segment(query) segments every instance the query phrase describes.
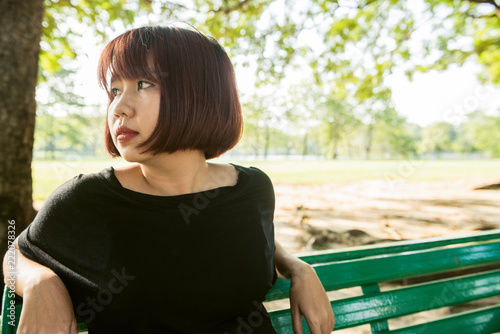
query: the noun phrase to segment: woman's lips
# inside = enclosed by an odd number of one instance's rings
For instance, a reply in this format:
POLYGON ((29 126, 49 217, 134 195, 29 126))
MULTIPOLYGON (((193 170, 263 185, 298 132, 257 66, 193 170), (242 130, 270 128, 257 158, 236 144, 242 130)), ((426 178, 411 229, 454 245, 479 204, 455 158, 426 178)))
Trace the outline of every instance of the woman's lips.
POLYGON ((139 134, 136 132, 123 132, 125 133, 120 133, 117 137, 117 141, 121 143, 126 142, 131 140, 139 134))
POLYGON ((121 125, 117 128, 116 133, 117 137, 117 141, 123 143, 131 140, 139 134, 139 133, 123 125, 121 125))

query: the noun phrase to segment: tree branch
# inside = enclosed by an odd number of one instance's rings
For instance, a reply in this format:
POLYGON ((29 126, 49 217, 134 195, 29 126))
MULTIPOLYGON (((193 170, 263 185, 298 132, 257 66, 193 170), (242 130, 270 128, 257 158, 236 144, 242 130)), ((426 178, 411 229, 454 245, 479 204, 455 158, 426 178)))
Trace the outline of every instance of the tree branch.
POLYGON ((360 9, 370 5, 373 3, 379 1, 377 0, 368 0, 362 5, 358 5, 357 8, 360 9))
POLYGON ((494 6, 495 7, 495 11, 494 13, 490 15, 478 16, 471 15, 467 13, 466 15, 470 16, 468 17, 479 18, 485 18, 497 16, 500 20, 500 4, 496 4, 498 3, 494 0, 463 0, 465 1, 473 3, 479 3, 490 4, 494 6))
POLYGON ((244 0, 230 7, 224 8, 220 8, 213 11, 216 13, 222 12, 227 15, 234 11, 235 11, 241 8, 246 4, 250 2, 252 0, 244 0))
MULTIPOLYGON (((183 8, 181 9, 189 10, 188 6, 184 5, 174 1, 167 1, 167 3, 174 6, 178 8, 183 8)), ((152 2, 154 0, 145 0, 143 1, 148 1, 152 2)))
POLYGON ((495 2, 497 1, 493 0, 464 0, 468 2, 479 3, 491 4, 492 5, 498 10, 500 10, 500 5, 495 2))
POLYGON ((499 11, 496 11, 498 12, 488 15, 475 15, 467 13, 465 15, 469 17, 477 19, 478 18, 490 18, 498 16, 499 11))

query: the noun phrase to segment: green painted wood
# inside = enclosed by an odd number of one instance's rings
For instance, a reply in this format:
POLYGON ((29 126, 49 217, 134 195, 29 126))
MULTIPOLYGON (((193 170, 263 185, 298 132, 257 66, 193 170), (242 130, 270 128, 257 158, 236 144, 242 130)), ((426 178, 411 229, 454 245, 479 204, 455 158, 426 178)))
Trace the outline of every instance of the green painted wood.
POLYGON ((2 303, 1 328, 1 334, 12 334, 16 333, 16 330, 19 323, 21 310, 22 306, 17 303, 15 304, 13 312, 11 314, 11 300, 15 300, 14 299, 11 291, 6 284, 3 291, 2 303), (12 317, 8 316, 12 315, 12 317))
MULTIPOLYGON (((471 245, 409 252, 344 261, 313 265, 324 287, 328 291, 380 282, 443 272, 482 265, 498 263, 500 258, 500 242, 493 242, 489 241, 471 245)), ((278 279, 274 286, 267 295, 267 300, 274 300, 288 297, 290 284, 289 280, 278 279)))
POLYGON ((8 330, 7 329, 3 324, 6 323, 6 306, 8 303, 8 301, 6 305, 6 301, 8 299, 7 294, 8 288, 9 287, 5 286, 4 287, 2 298, 2 313, 0 317, 1 320, 0 325, 1 329, 0 333, 3 334, 9 334, 8 330))
MULTIPOLYGON (((389 330, 389 326, 387 320, 383 319, 384 320, 378 320, 371 322, 370 321, 370 325, 372 333, 380 333, 389 330)), ((361 287, 362 291, 365 296, 370 295, 372 295, 380 293, 380 289, 379 284, 375 283, 371 283, 373 284, 363 285, 361 287)))
POLYGON ((77 330, 80 334, 80 332, 84 332, 88 331, 88 329, 87 324, 80 319, 77 318, 77 330))
POLYGON ((387 332, 387 334, 437 334, 442 333, 465 334, 488 334, 500 332, 500 305, 489 307, 487 307, 472 311, 462 313, 426 323, 407 327, 387 332))
MULTIPOLYGON (((483 273, 466 275, 411 286, 372 294, 348 298, 331 302, 335 315, 336 321, 335 330, 358 326, 379 320, 384 320, 446 306, 455 305, 493 296, 500 295, 500 269, 483 273)), ((270 311, 269 313, 275 327, 284 326, 286 334, 287 324, 291 323, 291 316, 289 310, 270 311)))
MULTIPOLYGON (((500 239, 500 230, 493 230, 465 236, 423 239, 357 247, 330 251, 303 254, 299 257, 314 266, 326 290, 332 290, 354 286, 368 286, 377 282, 404 278, 499 262, 500 256, 500 242, 484 242, 500 239)), ((451 305, 499 294, 500 284, 498 271, 462 276, 379 293, 333 301, 332 306, 336 315, 336 329, 346 328, 417 312, 435 307, 445 306, 443 301, 451 305), (449 295, 445 294, 447 290, 454 292, 449 295)), ((468 312, 429 323, 381 333, 465 333, 472 334, 500 332, 500 305, 475 312, 468 312)), ((290 310, 270 311, 272 321, 278 333, 293 333, 290 310)), ((277 283, 268 295, 268 301, 288 297, 289 281, 278 279, 277 283)), ((6 313, 2 311, 0 325, 2 334, 17 332, 11 327, 4 326, 6 313)), ((16 303, 16 318, 19 320, 22 304, 16 303)), ((87 331, 85 323, 79 321, 78 332, 87 331)), ((4 310, 10 301, 5 292, 2 304, 4 310)), ((306 323, 303 318, 303 333, 310 333, 306 323)))
MULTIPOLYGON (((278 334, 294 334, 292 323, 291 314, 289 308, 284 310, 274 311, 269 312, 272 324, 274 328, 278 334)), ((302 328, 303 334, 309 334, 311 333, 304 318, 302 318, 302 328)))
POLYGON ((500 295, 500 270, 485 273, 461 276, 429 283, 425 283, 389 291, 385 291, 373 296, 360 296, 332 302, 332 306, 336 315, 336 328, 346 328, 368 323, 374 320, 393 318, 441 307, 455 305, 493 296, 500 295))
POLYGON ((445 246, 481 241, 500 239, 500 229, 485 231, 471 234, 442 237, 427 238, 415 240, 402 241, 382 243, 373 245, 368 245, 331 250, 319 251, 299 254, 298 257, 309 264, 327 263, 328 262, 350 260, 369 256, 373 256, 421 250, 445 246))

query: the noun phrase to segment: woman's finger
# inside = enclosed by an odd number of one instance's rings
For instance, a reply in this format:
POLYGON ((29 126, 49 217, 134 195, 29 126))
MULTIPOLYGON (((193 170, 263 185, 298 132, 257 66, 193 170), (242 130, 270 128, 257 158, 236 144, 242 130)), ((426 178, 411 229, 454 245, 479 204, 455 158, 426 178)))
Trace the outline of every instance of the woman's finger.
POLYGON ((294 334, 302 334, 302 315, 298 307, 291 307, 292 325, 294 334))

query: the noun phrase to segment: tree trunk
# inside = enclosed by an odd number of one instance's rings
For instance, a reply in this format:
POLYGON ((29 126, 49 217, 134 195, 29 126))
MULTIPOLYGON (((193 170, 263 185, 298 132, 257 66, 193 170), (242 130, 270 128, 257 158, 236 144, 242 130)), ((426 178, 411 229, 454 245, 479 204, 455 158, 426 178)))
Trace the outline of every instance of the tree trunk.
POLYGON ((350 159, 353 159, 354 155, 354 149, 351 141, 349 139, 347 142, 348 150, 348 154, 350 159))
POLYGON ((53 116, 48 113, 47 114, 49 122, 49 130, 47 134, 48 138, 48 144, 49 156, 51 160, 55 160, 55 145, 54 141, 55 137, 54 124, 54 116, 53 116))
POLYGON ((264 146, 264 160, 267 160, 268 152, 269 154, 270 138, 270 130, 268 126, 266 126, 265 129, 265 136, 264 141, 265 139, 264 146))
POLYGON ((331 158, 335 160, 337 159, 338 151, 338 146, 340 139, 340 127, 338 123, 333 122, 331 123, 330 124, 330 138, 332 147, 331 150, 331 155, 330 153, 331 158))
POLYGON ((253 148, 255 159, 258 159, 259 153, 260 143, 260 139, 259 132, 260 131, 256 130, 255 141, 253 144, 253 148))
POLYGON ((370 159, 371 148, 372 144, 373 136, 373 124, 369 124, 368 126, 367 135, 367 140, 365 148, 365 159, 368 160, 370 159))
POLYGON ((304 158, 308 153, 308 133, 307 131, 304 135, 303 140, 303 144, 302 157, 304 158))
POLYGON ((332 152, 331 156, 333 160, 336 160, 338 155, 338 150, 339 136, 338 136, 335 134, 333 138, 333 145, 332 152))
MULTIPOLYGON (((37 82, 38 62, 43 14, 44 16, 43 0, 0 0, 0 123, 2 127, 0 134, 0 147, 1 152, 0 167, 0 250, 3 258, 8 246, 8 241, 13 237, 12 232, 15 227, 15 237, 28 226, 34 216, 34 210, 32 204, 32 181, 31 170, 35 117, 36 113, 35 90, 37 82)), ((3 292, 3 279, 1 283, 3 292)))

